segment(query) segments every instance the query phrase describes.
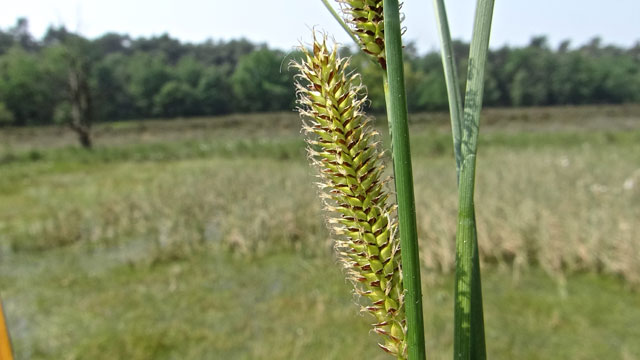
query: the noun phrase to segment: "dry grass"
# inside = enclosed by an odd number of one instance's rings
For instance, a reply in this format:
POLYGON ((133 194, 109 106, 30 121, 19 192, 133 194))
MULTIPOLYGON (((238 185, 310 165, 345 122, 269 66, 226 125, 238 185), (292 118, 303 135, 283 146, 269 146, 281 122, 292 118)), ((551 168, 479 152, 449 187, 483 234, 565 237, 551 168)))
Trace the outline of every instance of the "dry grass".
POLYGON ((156 261, 165 258, 182 258, 205 246, 222 246, 240 254, 257 255, 295 249, 304 252, 303 243, 316 243, 326 239, 313 190, 304 186, 312 180, 302 163, 287 164, 268 159, 235 161, 213 159, 182 161, 178 163, 125 163, 91 166, 90 173, 81 170, 43 175, 19 197, 10 196, 4 201, 2 210, 5 245, 16 251, 41 251, 69 245, 88 246, 95 248, 114 246, 128 246, 141 247, 139 251, 153 257, 144 261, 156 261), (14 216, 16 210, 22 214, 19 218, 14 216))
MULTIPOLYGON (((318 242, 323 243, 321 252, 329 251, 330 246, 313 185, 314 180, 305 163, 302 139, 292 140, 287 116, 274 128, 255 126, 261 140, 244 144, 236 157, 230 158, 219 149, 236 148, 245 124, 212 130, 210 142, 199 144, 196 139, 185 143, 196 148, 212 145, 212 151, 190 160, 187 150, 182 159, 161 161, 145 158, 133 161, 122 154, 145 150, 140 147, 118 147, 123 159, 102 161, 100 150, 89 156, 70 153, 52 162, 46 159, 51 150, 39 148, 44 160, 18 162, 4 165, 0 211, 0 248, 15 251, 34 251, 75 244, 100 248, 113 245, 134 247, 151 257, 147 262, 187 256, 196 249, 212 245, 228 248, 239 254, 261 255, 286 249, 317 254, 318 242)), ((611 129, 574 131, 565 123, 562 132, 554 121, 548 127, 538 124, 536 133, 504 131, 501 126, 488 126, 482 144, 477 186, 478 227, 483 262, 511 268, 516 276, 530 265, 538 265, 554 275, 585 270, 619 275, 636 284, 640 283, 640 245, 636 240, 639 232, 640 204, 640 159, 638 123, 621 116, 620 121, 611 120, 611 129)), ((437 127, 417 124, 414 128, 414 161, 418 218, 423 260, 426 268, 447 272, 453 269, 455 218, 455 178, 448 149, 449 137, 437 127)), ((169 123, 153 137, 157 139, 188 136, 170 131, 177 123, 169 123)), ((155 157, 177 149, 152 147, 155 157)), ((252 126, 265 119, 252 116, 247 122, 252 126)), ((103 142, 118 141, 107 136, 103 142)), ((593 124, 601 122, 594 116, 593 124)), ((231 121, 226 118, 213 121, 231 121)))
MULTIPOLYGON (((640 152, 629 153, 626 148, 581 146, 573 149, 523 149, 516 151, 501 147, 490 148, 483 152, 477 187, 478 227, 482 262, 512 267, 515 276, 530 265, 538 265, 553 275, 585 270, 620 275, 633 283, 640 284, 640 247, 636 235, 640 229, 637 220, 640 216, 640 171, 631 164, 639 164, 640 152)), ((447 272, 454 269, 454 252, 455 224, 451 219, 455 213, 454 179, 444 177, 449 165, 438 160, 430 160, 428 168, 419 166, 416 171, 418 200, 417 204, 422 242, 423 259, 428 267, 447 272)))
MULTIPOLYGON (((301 130, 298 115, 292 111, 283 113, 235 114, 213 118, 159 119, 125 122, 99 123, 93 128, 97 146, 116 146, 167 141, 215 139, 229 137, 258 139, 270 136, 297 136, 301 130)), ((574 132, 597 131, 611 131, 637 129, 640 115, 640 105, 630 104, 626 105, 602 106, 512 108, 491 108, 483 110, 482 119, 483 133, 495 131, 514 133, 525 131, 539 132, 568 130, 574 132)), ((64 127, 0 128, 0 154, 4 155, 8 152, 56 148, 77 145, 77 140, 73 132, 64 127)), ((449 126, 448 114, 444 112, 410 114, 410 121, 413 127, 422 127, 426 125, 435 125, 444 130, 449 126)), ((384 115, 379 115, 378 120, 382 125, 386 121, 384 115)))
MULTIPOLYGON (((174 358, 207 359, 214 354, 226 359, 310 359, 376 358, 375 337, 367 335, 368 321, 354 315, 353 300, 332 258, 332 249, 306 157, 296 114, 251 116, 244 122, 239 116, 206 120, 121 124, 101 136, 92 154, 65 148, 69 143, 50 129, 1 130, 0 139, 11 139, 0 152, 0 218, 0 286, 19 359, 167 359, 174 358), (270 117, 278 118, 276 127, 260 122, 270 117), (238 123, 217 127, 226 121, 238 123)), ((638 241, 640 209, 640 117, 619 109, 605 122, 606 107, 574 113, 564 109, 537 109, 552 116, 540 123, 515 112, 500 115, 520 119, 507 123, 489 118, 483 128, 477 190, 479 238, 484 265, 485 305, 489 356, 494 359, 589 358, 639 359, 638 295, 622 287, 640 284, 640 245, 638 241), (627 281, 616 281, 599 273, 614 274, 627 281)), ((440 274, 452 271, 456 209, 455 176, 446 123, 433 114, 417 116, 412 128, 417 205, 425 295, 427 349, 435 360, 449 357, 452 345, 452 276, 440 274)))

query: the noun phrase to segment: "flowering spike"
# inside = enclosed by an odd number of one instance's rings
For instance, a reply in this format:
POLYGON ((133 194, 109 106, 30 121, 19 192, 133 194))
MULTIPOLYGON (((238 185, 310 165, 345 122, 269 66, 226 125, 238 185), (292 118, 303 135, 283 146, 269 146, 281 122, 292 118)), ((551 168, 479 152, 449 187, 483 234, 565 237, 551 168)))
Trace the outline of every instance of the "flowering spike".
POLYGON ((388 194, 383 185, 387 182, 380 178, 382 174, 381 158, 377 145, 375 132, 367 125, 369 121, 361 109, 366 99, 359 77, 347 74, 348 58, 342 58, 338 55, 336 46, 328 48, 325 36, 319 42, 314 35, 314 42, 311 50, 302 47, 305 60, 291 65, 301 73, 297 77, 299 113, 308 120, 303 129, 307 136, 308 154, 311 161, 319 170, 321 196, 330 215, 328 223, 336 237, 335 247, 340 260, 355 288, 355 292, 368 300, 363 309, 375 316, 374 331, 385 339, 380 348, 400 359, 407 359, 406 324, 404 310, 401 262, 395 206, 387 203, 388 194))
POLYGON ((383 0, 337 0, 341 5, 346 22, 350 24, 353 32, 358 39, 362 51, 375 57, 380 64, 382 68, 386 70, 386 62, 384 38, 383 0))

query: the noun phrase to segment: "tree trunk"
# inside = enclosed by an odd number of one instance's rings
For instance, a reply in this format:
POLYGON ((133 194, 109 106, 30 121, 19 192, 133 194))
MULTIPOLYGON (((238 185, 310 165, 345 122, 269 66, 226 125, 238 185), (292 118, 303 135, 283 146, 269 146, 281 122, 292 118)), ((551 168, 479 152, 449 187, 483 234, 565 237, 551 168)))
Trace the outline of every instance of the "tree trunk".
POLYGON ((91 149, 93 144, 92 138, 91 135, 90 130, 86 129, 81 129, 83 130, 76 130, 81 146, 86 149, 91 149))
POLYGON ((69 82, 71 106, 71 113, 70 126, 76 133, 82 147, 89 150, 92 146, 91 130, 92 116, 92 105, 90 89, 88 82, 88 64, 80 58, 72 58, 71 65, 69 71, 69 82))

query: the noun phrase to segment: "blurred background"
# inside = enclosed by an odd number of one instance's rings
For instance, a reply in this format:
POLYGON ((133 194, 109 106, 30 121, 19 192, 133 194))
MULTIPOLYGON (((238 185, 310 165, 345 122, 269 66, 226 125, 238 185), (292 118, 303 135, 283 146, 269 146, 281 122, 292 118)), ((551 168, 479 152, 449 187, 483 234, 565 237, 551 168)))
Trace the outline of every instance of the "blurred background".
MULTIPOLYGON (((360 314, 355 299, 336 262, 301 133, 290 62, 300 57, 296 45, 311 42, 311 29, 323 30, 343 44, 341 53, 353 56, 352 69, 361 72, 371 100, 367 107, 388 146, 380 72, 353 45, 319 1, 174 2, 25 1, 2 4, 0 16, 0 294, 17 359, 385 359, 368 327, 372 319, 360 314)), ((640 359, 640 76, 640 2, 621 0, 607 6, 597 1, 497 2, 485 88, 476 199, 483 278, 488 353, 492 359, 640 359)), ((431 359, 450 359, 452 344, 454 246, 457 200, 446 91, 431 2, 409 1, 404 6, 406 76, 423 278, 427 349, 431 359)), ((472 0, 447 1, 460 74, 465 74, 474 5, 472 0)))

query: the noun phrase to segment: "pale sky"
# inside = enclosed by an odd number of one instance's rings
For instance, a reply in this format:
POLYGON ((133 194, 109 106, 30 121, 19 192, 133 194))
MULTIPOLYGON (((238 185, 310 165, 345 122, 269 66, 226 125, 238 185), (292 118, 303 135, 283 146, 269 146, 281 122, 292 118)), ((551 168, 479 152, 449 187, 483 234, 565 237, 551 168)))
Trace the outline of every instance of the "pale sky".
MULTIPOLYGON (((298 44, 299 40, 309 41, 311 27, 324 30, 343 43, 352 44, 325 9, 320 0, 164 0, 3 0, 0 9, 0 28, 6 30, 21 16, 29 18, 31 32, 40 38, 50 24, 61 25, 92 38, 108 32, 126 33, 135 37, 157 35, 165 33, 184 41, 200 42, 208 38, 226 40, 243 37, 255 42, 266 42, 272 47, 287 50, 298 44)), ((547 35, 553 47, 565 39, 570 39, 573 45, 582 45, 597 34, 605 42, 629 47, 640 40, 640 0, 497 0, 495 7, 491 46, 526 45, 533 35, 547 35)), ((434 20, 432 0, 405 0, 403 10, 406 17, 404 24, 407 28, 405 39, 415 41, 421 52, 438 48, 437 31, 434 20)), ((475 0, 446 0, 453 38, 470 39, 475 0)))

